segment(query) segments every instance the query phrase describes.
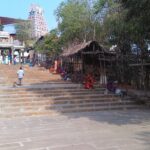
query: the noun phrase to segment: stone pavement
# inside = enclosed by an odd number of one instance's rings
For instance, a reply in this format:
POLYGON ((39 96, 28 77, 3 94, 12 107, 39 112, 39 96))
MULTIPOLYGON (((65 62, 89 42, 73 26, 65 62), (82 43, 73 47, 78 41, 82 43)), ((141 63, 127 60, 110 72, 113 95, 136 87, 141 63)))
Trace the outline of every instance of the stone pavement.
POLYGON ((113 111, 106 111, 87 113, 80 113, 64 114, 56 116, 29 117, 25 117, 12 119, 0 119, 0 150, 150 150, 150 110, 129 110, 119 111, 115 110, 113 111))

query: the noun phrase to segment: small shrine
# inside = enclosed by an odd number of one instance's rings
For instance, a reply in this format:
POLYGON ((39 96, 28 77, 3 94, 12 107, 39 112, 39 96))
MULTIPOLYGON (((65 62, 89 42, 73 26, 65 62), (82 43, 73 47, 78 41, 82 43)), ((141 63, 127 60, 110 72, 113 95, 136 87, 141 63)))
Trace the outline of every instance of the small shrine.
POLYGON ((96 41, 90 41, 88 42, 84 42, 80 44, 72 46, 64 50, 61 56, 62 62, 62 66, 70 75, 71 73, 71 80, 75 82, 83 82, 86 77, 87 79, 87 76, 91 75, 95 81, 99 81, 99 82, 102 86, 103 84, 106 85, 107 83, 107 79, 109 76, 113 76, 113 74, 111 70, 113 69, 113 64, 115 67, 116 55, 114 52, 111 52, 106 48, 101 45, 96 41))

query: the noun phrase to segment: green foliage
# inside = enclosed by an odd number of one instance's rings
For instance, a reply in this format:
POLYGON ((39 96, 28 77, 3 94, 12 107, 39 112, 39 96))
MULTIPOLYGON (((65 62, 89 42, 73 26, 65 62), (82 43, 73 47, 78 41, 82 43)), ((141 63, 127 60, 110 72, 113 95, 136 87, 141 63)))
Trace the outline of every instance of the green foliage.
MULTIPOLYGON (((109 36, 117 38, 114 34, 115 31, 112 31, 114 28, 119 29, 114 25, 118 22, 117 15, 115 18, 113 15, 113 21, 111 20, 112 15, 110 13, 109 16, 108 17, 105 25, 101 25, 96 15, 100 12, 106 3, 107 3, 110 9, 110 12, 116 15, 116 13, 120 7, 120 3, 115 2, 112 0, 99 0, 95 1, 94 6, 90 5, 90 1, 88 0, 78 1, 80 0, 67 0, 66 2, 62 2, 58 8, 55 13, 57 17, 58 23, 58 27, 60 34, 60 38, 64 45, 69 45, 67 44, 73 43, 77 41, 80 42, 92 40, 96 40, 104 43, 108 42, 109 36), (113 22, 113 26, 111 23, 112 22, 113 22), (110 28, 105 27, 106 24, 106 26, 110 28)), ((116 24, 119 26, 120 28, 120 24, 116 24)))
POLYGON ((96 40, 100 42, 108 44, 117 44, 121 50, 126 48, 127 52, 131 48, 128 46, 132 43, 138 43, 142 46, 144 40, 149 39, 150 33, 149 35, 150 29, 150 1, 148 0, 138 1, 140 0, 95 0, 94 6, 93 8, 89 5, 89 1, 87 0, 82 1, 78 0, 68 0, 65 2, 61 3, 56 12, 58 23, 58 27, 60 34, 60 40, 66 45, 72 43, 76 40, 80 41, 89 40, 96 40), (108 4, 109 11, 105 17, 103 24, 100 24, 98 19, 97 19, 96 15, 98 15, 106 4, 108 4))
POLYGON ((127 12, 126 19, 127 23, 133 24, 132 25, 132 26, 134 30, 133 34, 137 33, 136 34, 136 38, 137 37, 135 40, 139 42, 140 42, 142 38, 145 39, 149 39, 150 37, 150 33, 149 35, 150 29, 150 1, 148 0, 144 0, 140 1, 136 0, 122 0, 123 5, 126 10, 127 8, 127 12))
POLYGON ((78 41, 81 41, 86 40, 87 37, 92 36, 91 34, 93 31, 93 25, 92 10, 91 10, 88 2, 86 1, 79 1, 69 0, 66 2, 61 3, 56 12, 56 14, 58 22, 58 28, 61 34, 61 38, 64 43, 70 43, 74 41, 74 39, 78 39, 78 41))
MULTIPOLYGON (((150 37, 150 21, 149 17, 150 11, 150 1, 146 0, 141 1, 137 0, 121 0, 120 2, 116 0, 116 4, 109 8, 110 9, 109 13, 106 17, 104 22, 102 26, 102 30, 101 34, 104 35, 102 39, 106 41, 108 43, 116 44, 119 48, 121 53, 119 54, 120 60, 118 68, 118 73, 120 77, 124 78, 120 81, 128 81, 126 80, 132 77, 127 75, 127 71, 128 72, 132 69, 128 66, 130 62, 129 57, 126 57, 126 53, 127 54, 131 53, 131 48, 130 44, 137 43, 140 48, 141 52, 138 55, 138 59, 136 60, 132 60, 135 64, 137 61, 141 63, 145 62, 148 62, 149 58, 147 51, 148 51, 146 45, 145 47, 146 41, 149 41, 150 37)), ((138 84, 142 87, 145 87, 146 83, 150 81, 146 78, 149 74, 146 68, 142 68, 142 66, 141 65, 138 69, 138 77, 140 82, 142 82, 138 84)), ((136 72, 132 72, 132 76, 136 76, 136 72)))
POLYGON ((95 10, 96 15, 98 12, 99 14, 99 12, 104 6, 106 2, 106 0, 98 0, 95 4, 94 6, 95 10))
POLYGON ((94 5, 95 14, 97 14, 103 9, 106 4, 110 7, 108 8, 115 9, 118 5, 118 3, 116 1, 112 0, 97 0, 94 5))
POLYGON ((32 25, 30 21, 23 21, 15 25, 16 34, 17 38, 18 39, 23 42, 25 42, 26 46, 28 46, 32 45, 35 40, 31 37, 32 29, 32 25))
POLYGON ((45 53, 50 56, 53 56, 59 54, 61 50, 61 43, 59 38, 58 33, 56 29, 52 29, 54 30, 51 30, 49 34, 48 34, 44 37, 38 40, 38 42, 36 42, 34 46, 36 48, 34 49, 43 53, 45 53))

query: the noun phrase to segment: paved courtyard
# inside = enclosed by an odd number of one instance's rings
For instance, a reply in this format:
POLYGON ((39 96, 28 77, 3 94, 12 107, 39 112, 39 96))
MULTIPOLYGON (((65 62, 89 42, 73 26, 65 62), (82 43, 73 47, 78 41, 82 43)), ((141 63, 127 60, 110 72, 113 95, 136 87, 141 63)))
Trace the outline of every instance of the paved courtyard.
POLYGON ((0 150, 150 150, 150 110, 126 110, 122 111, 105 111, 89 113, 89 112, 85 113, 65 114, 57 116, 26 117, 22 118, 8 119, 0 119, 0 150))

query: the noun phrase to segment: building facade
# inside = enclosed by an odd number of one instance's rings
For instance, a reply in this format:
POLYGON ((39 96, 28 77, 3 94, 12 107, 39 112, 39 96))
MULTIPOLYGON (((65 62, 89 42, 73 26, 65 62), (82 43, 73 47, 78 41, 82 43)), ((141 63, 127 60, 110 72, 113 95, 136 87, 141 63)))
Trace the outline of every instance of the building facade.
POLYGON ((14 63, 14 59, 16 64, 17 63, 21 62, 21 57, 23 54, 25 46, 24 43, 23 43, 16 39, 16 35, 15 34, 11 34, 7 32, 3 31, 0 31, 0 64, 10 64, 14 63))
POLYGON ((41 37, 42 36, 43 36, 48 33, 48 28, 46 23, 44 19, 44 13, 43 9, 39 6, 35 4, 32 4, 30 8, 29 15, 28 19, 31 20, 32 24, 33 32, 31 34, 33 35, 31 35, 32 37, 37 39, 41 37))

